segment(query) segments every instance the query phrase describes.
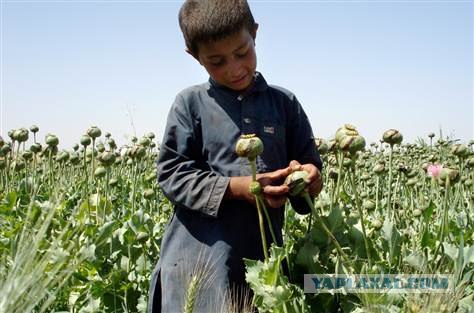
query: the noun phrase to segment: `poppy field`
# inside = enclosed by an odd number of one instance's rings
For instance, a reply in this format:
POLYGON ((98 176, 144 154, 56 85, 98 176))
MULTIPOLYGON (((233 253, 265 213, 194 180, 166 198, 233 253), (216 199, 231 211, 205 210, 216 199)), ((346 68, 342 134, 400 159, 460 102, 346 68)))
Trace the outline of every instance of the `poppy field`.
MULTIPOLYGON (((323 161, 323 191, 314 199, 306 198, 312 204, 312 214, 299 215, 287 204, 283 233, 285 245, 281 247, 272 245, 264 261, 246 260, 247 278, 253 292, 249 311, 284 313, 297 312, 433 312, 474 313, 474 141, 464 142, 432 133, 421 137, 414 143, 405 143, 401 131, 390 129, 381 134, 379 142, 367 143, 354 126, 347 124, 337 129, 331 140, 317 138, 315 142, 323 161), (304 293, 303 275, 324 273, 355 274, 452 274, 454 289, 443 293, 304 293)), ((151 132, 118 148, 112 135, 95 126, 89 127, 71 150, 58 150, 60 138, 53 134, 40 135, 39 126, 9 131, 8 138, 0 138, 0 312, 146 312, 150 276, 159 256, 161 237, 174 210, 157 185, 156 159, 159 153, 159 143, 151 132)), ((193 312, 193 305, 199 297, 198 280, 191 279, 185 307, 179 312, 193 312)), ((305 179, 303 174, 288 183, 294 186, 305 179)), ((304 187, 300 186, 297 193, 302 195, 304 187)), ((230 305, 226 312, 234 312, 230 305)))

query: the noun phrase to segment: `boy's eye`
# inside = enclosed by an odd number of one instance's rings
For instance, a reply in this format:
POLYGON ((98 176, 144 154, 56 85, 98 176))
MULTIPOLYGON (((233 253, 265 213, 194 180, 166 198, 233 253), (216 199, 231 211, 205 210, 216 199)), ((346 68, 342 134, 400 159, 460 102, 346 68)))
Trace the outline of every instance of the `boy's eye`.
POLYGON ((246 51, 242 53, 238 53, 237 56, 237 57, 242 58, 246 56, 247 56, 248 52, 249 51, 246 51))

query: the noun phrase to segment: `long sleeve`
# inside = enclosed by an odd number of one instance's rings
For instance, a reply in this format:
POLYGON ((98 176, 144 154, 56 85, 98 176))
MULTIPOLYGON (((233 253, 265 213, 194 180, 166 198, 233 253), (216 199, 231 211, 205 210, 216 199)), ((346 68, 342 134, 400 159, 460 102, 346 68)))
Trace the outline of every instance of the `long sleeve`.
POLYGON ((158 182, 165 195, 177 206, 200 212, 216 218, 221 203, 230 180, 230 178, 221 176, 213 172, 202 156, 202 145, 201 126, 199 118, 190 110, 190 106, 185 104, 182 97, 178 95, 169 113, 163 140, 160 149, 158 164, 158 182))
MULTIPOLYGON (((315 165, 321 172, 322 168, 322 162, 315 143, 314 137, 310 123, 301 105, 295 97, 292 98, 293 104, 291 107, 291 112, 289 112, 289 124, 287 128, 288 156, 289 160, 297 160, 302 164, 311 163, 315 165)), ((299 197, 288 197, 293 207, 299 214, 308 214, 311 210, 303 198, 299 197)))

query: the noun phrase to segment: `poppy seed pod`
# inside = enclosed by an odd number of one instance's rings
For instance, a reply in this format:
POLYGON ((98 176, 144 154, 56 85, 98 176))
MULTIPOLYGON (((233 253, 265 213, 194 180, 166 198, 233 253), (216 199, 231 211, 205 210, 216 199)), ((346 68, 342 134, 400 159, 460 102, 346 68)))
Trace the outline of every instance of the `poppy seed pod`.
POLYGON ((100 166, 99 167, 98 166, 94 172, 94 176, 97 177, 101 177, 105 176, 106 172, 106 169, 104 167, 100 166))
POLYGON ((108 139, 107 140, 107 145, 108 145, 111 150, 112 148, 112 150, 117 148, 117 146, 114 140, 115 139, 110 138, 108 139))
POLYGON ((80 140, 81 145, 85 147, 86 147, 91 144, 92 139, 91 138, 89 135, 83 135, 80 140))
POLYGON ((155 195, 155 193, 153 189, 145 189, 143 193, 143 197, 148 200, 153 198, 155 195))
POLYGON ((146 138, 147 136, 151 141, 155 138, 155 134, 152 132, 150 132, 146 134, 146 138))
POLYGON ((66 151, 61 151, 56 157, 56 161, 60 162, 64 162, 68 160, 69 158, 69 153, 66 151))
POLYGON ((1 147, 0 150, 0 156, 4 156, 11 152, 11 145, 8 143, 7 143, 1 147))
POLYGON ((259 182, 255 181, 252 181, 249 186, 249 190, 252 194, 257 195, 261 194, 262 190, 261 184, 259 182))
POLYGON ((438 183, 443 186, 445 185, 446 181, 448 181, 451 183, 455 183, 460 180, 459 170, 456 170, 448 168, 442 168, 438 178, 438 183))
POLYGON ((339 142, 340 142, 339 146, 343 151, 347 151, 352 154, 355 154, 356 152, 360 151, 365 148, 366 143, 364 137, 360 136, 361 135, 357 135, 355 136, 346 136, 341 138, 339 142))
POLYGON ((385 131, 383 135, 383 141, 391 145, 392 146, 396 144, 400 144, 402 142, 403 138, 403 136, 398 130, 394 129, 390 129, 386 131, 385 131))
POLYGON ((78 144, 74 144, 73 146, 73 150, 76 151, 78 151, 79 147, 79 145, 78 144))
POLYGON ((300 196, 309 183, 308 178, 307 180, 308 172, 307 172, 303 170, 301 171, 296 171, 287 176, 284 182, 284 184, 288 186, 289 188, 289 195, 294 196, 300 196))
POLYGON ((149 146, 151 142, 150 138, 149 138, 145 136, 146 137, 142 137, 139 141, 138 144, 144 147, 148 147, 149 146))
POLYGON ((5 143, 4 139, 0 136, 0 148, 3 147, 3 146, 5 143))
POLYGON ((316 138, 315 141, 316 146, 321 156, 325 154, 329 151, 329 147, 325 140, 321 138, 316 138))
POLYGON ((52 134, 47 134, 45 137, 45 141, 47 145, 51 147, 55 147, 59 144, 59 140, 58 137, 52 134))
POLYGON ((371 211, 375 209, 376 205, 374 201, 372 200, 364 200, 363 204, 363 208, 367 210, 367 211, 371 211))
POLYGON ((376 230, 378 230, 382 228, 383 224, 383 223, 380 219, 376 219, 371 222, 371 226, 376 230))
POLYGON ((238 156, 247 158, 250 160, 255 160, 257 156, 263 152, 264 148, 263 143, 260 138, 259 138, 253 134, 249 134, 247 135, 242 135, 237 142, 235 150, 238 156))
POLYGON ((101 153, 105 151, 105 147, 103 143, 99 142, 97 145, 96 149, 101 153))
POLYGON ((39 127, 37 125, 33 125, 30 127, 30 131, 33 133, 37 133, 39 131, 39 127))
POLYGON ((15 131, 14 132, 14 136, 15 140, 21 143, 21 142, 25 142, 27 141, 29 136, 28 135, 28 130, 25 128, 21 128, 15 131))
POLYGON ((376 174, 380 174, 384 172, 385 168, 385 164, 383 163, 378 163, 374 166, 373 170, 376 174))
POLYGON ((86 133, 92 138, 94 139, 100 137, 101 135, 101 131, 97 126, 93 126, 89 128, 86 133))
POLYGON ((36 154, 37 153, 41 152, 42 148, 41 144, 37 143, 35 143, 31 145, 30 149, 32 152, 36 154))
POLYGON ((337 129, 339 130, 336 131, 335 139, 337 142, 341 142, 342 138, 346 136, 358 136, 359 134, 355 127, 356 126, 354 126, 350 124, 345 124, 341 127, 337 129))
POLYGON ((467 167, 471 168, 474 167, 474 157, 472 157, 468 159, 466 163, 467 167))
POLYGON ((428 137, 431 138, 435 137, 435 134, 434 133, 430 133, 429 132, 428 137))
POLYGON ((29 150, 27 150, 23 152, 22 157, 23 159, 27 161, 32 159, 33 155, 33 153, 29 150))
POLYGON ((98 158, 99 162, 105 166, 109 166, 113 164, 114 164, 116 157, 114 153, 110 152, 103 152, 98 158))
POLYGON ((112 187, 114 187, 118 184, 118 180, 114 178, 113 178, 109 180, 108 185, 112 187))
POLYGON ((69 159, 71 164, 75 165, 79 163, 80 161, 79 154, 76 152, 72 152, 70 155, 70 159, 69 159))
POLYGON ((463 158, 468 157, 470 153, 470 152, 469 148, 465 145, 461 144, 456 144, 451 147, 451 153, 458 157, 463 158))

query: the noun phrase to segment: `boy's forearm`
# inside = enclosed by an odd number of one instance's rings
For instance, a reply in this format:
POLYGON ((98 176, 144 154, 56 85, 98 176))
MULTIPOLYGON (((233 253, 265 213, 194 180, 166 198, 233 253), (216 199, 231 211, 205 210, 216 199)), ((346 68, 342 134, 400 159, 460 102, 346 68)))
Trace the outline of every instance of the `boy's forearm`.
POLYGON ((225 198, 229 199, 248 200, 249 194, 249 187, 252 180, 252 176, 243 176, 241 177, 231 177, 228 187, 225 194, 225 198))

